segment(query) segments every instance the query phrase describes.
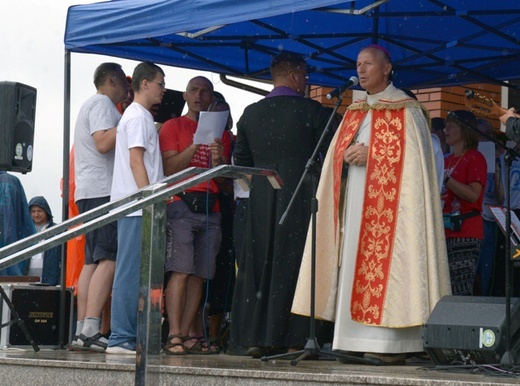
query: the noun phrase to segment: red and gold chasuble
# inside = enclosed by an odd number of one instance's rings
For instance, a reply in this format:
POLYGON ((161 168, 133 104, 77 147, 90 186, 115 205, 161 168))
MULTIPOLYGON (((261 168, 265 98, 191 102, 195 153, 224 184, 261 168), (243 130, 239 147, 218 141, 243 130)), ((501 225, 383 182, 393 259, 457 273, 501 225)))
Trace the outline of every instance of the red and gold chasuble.
MULTIPOLYGON (((382 320, 397 221, 401 183, 404 161, 405 139, 405 112, 403 108, 396 110, 372 110, 372 119, 369 151, 366 168, 366 175, 361 225, 354 277, 350 310, 353 320, 368 325, 380 325, 382 320)), ((344 151, 352 142, 368 111, 364 110, 349 110, 342 126, 334 152, 334 224, 338 227, 341 176, 342 172, 344 151)))

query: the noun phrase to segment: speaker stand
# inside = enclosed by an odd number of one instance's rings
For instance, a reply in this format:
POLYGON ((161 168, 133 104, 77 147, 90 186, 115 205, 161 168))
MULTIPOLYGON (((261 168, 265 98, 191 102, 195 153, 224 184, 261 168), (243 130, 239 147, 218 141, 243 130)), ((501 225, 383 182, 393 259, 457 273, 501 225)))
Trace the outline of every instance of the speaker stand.
POLYGON ((506 153, 504 157, 506 168, 505 192, 507 192, 506 203, 506 238, 505 253, 506 257, 505 262, 505 276, 506 280, 505 285, 505 315, 506 321, 505 325, 506 345, 506 350, 501 359, 500 364, 510 366, 517 364, 511 351, 511 342, 512 337, 511 326, 511 308, 512 286, 511 251, 511 214, 510 195, 511 197, 510 182, 511 178, 510 173, 512 163, 515 158, 518 157, 518 153, 512 149, 506 147, 506 153))

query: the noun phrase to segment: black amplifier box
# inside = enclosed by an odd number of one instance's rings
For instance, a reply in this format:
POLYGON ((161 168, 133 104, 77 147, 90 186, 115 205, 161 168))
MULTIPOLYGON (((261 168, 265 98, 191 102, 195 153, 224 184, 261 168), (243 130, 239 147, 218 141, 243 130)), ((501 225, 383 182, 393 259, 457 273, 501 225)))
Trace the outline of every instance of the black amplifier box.
MULTIPOLYGON (((60 344, 59 340, 61 287, 57 286, 20 285, 16 284, 2 284, 2 288, 12 303, 16 311, 24 322, 30 334, 40 348, 59 348, 60 344)), ((17 323, 13 323, 0 329, 0 347, 32 348, 25 335, 17 323)), ((73 319, 73 288, 67 288, 66 293, 65 309, 64 344, 70 343, 73 319)), ((2 297, 0 305, 1 325, 8 323, 12 318, 10 309, 2 297)))
POLYGON ((468 296, 445 296, 436 305, 428 321, 422 329, 422 335, 424 348, 435 364, 442 365, 493 364, 520 363, 520 298, 511 298, 509 336, 507 335, 506 306, 505 298, 468 296))

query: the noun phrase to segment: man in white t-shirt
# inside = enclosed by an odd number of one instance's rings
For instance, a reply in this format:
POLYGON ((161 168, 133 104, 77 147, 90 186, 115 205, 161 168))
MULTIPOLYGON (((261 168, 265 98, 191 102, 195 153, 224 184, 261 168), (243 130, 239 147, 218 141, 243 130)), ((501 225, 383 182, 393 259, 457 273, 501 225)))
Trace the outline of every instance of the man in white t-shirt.
MULTIPOLYGON (((135 192, 139 189, 163 179, 163 168, 158 135, 150 109, 153 105, 161 102, 165 90, 164 73, 160 67, 152 63, 144 62, 136 67, 131 78, 134 92, 134 101, 125 111, 117 127, 114 173, 111 190, 111 199, 116 200, 135 192)), ((111 333, 106 352, 110 354, 135 354, 136 346, 140 264, 142 212, 138 211, 118 220, 118 241, 117 260, 112 293, 111 333)))
MULTIPOLYGON (((116 135, 116 127, 121 115, 116 105, 129 97, 129 86, 121 66, 116 63, 101 63, 94 72, 94 82, 97 92, 82 105, 76 122, 74 139, 75 157, 75 201, 81 214, 109 202, 114 162, 114 151, 116 135)), ((85 262, 78 280, 78 308, 76 332, 71 345, 73 349, 104 352, 107 346, 107 339, 100 333, 101 315, 110 295, 114 275, 117 244, 117 229, 115 223, 111 223, 86 234, 85 255, 85 262)))

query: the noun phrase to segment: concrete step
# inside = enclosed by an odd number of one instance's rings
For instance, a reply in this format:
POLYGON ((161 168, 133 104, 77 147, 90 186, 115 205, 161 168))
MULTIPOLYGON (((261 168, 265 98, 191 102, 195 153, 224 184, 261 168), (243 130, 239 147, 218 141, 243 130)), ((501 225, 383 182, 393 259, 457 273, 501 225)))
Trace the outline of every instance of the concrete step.
MULTIPOLYGON (((148 358, 151 365, 147 380, 149 385, 210 385, 214 386, 237 385, 299 386, 304 385, 402 385, 432 386, 493 385, 520 385, 520 374, 513 373, 509 376, 481 366, 478 370, 463 370, 455 367, 448 371, 438 371, 430 361, 408 361, 406 366, 372 366, 356 364, 342 364, 334 360, 304 360, 293 366, 285 359, 274 359, 266 362, 256 359, 226 355, 204 355, 168 356, 163 354, 158 359, 148 358)), ((85 385, 104 386, 131 385, 135 383, 135 357, 123 355, 111 355, 95 353, 73 352, 65 350, 42 350, 36 353, 30 350, 5 349, 0 351, 0 385, 47 385, 51 386, 68 385, 85 385)))

